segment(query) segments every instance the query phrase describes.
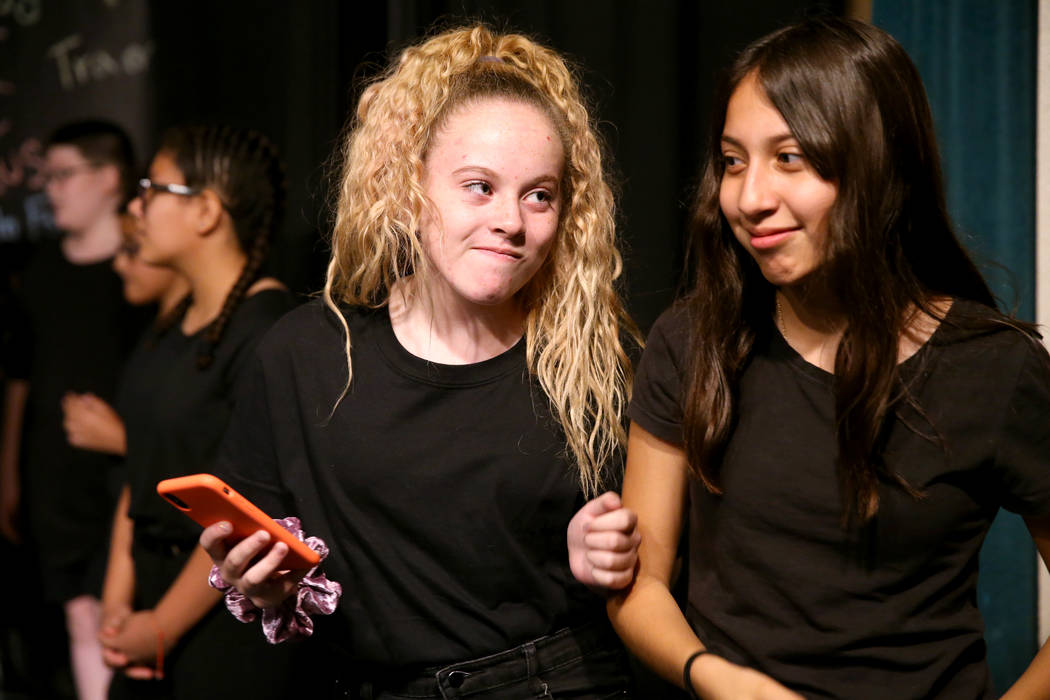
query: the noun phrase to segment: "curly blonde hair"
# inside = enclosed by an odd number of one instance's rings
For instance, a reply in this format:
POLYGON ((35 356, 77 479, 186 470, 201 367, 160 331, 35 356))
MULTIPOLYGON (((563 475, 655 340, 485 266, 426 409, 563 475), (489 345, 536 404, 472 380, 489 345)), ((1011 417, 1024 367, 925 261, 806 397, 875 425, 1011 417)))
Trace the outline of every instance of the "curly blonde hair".
POLYGON ((520 35, 495 33, 482 25, 444 32, 403 51, 393 64, 364 90, 345 140, 330 259, 323 298, 344 327, 348 374, 344 396, 352 378, 349 329, 337 304, 375 308, 387 305, 395 284, 413 274, 418 284, 427 273, 427 259, 417 233, 424 218, 435 213, 423 189, 424 162, 431 141, 454 110, 479 99, 502 97, 535 105, 550 117, 561 139, 565 155, 564 205, 555 239, 544 265, 518 294, 524 310, 527 366, 547 395, 578 466, 581 486, 586 494, 596 494, 607 481, 608 466, 615 462, 627 438, 622 419, 629 399, 632 371, 620 337, 623 331, 641 345, 639 333, 627 315, 613 284, 623 269, 615 239, 614 198, 604 176, 601 146, 571 70, 557 53, 520 35))

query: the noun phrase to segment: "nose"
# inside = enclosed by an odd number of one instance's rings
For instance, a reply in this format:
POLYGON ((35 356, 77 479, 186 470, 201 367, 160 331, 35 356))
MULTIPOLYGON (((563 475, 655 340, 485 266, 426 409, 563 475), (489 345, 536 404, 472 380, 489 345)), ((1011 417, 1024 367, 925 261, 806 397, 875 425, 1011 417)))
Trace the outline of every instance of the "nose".
POLYGON ((141 194, 133 198, 128 204, 127 209, 130 214, 137 218, 141 218, 143 214, 143 204, 141 194))
POLYGON ((514 236, 519 234, 523 231, 524 223, 520 207, 521 205, 517 197, 508 196, 500 199, 495 205, 493 225, 494 230, 507 236, 514 236))
POLYGON ((752 164, 745 173, 738 197, 738 206, 742 214, 751 219, 760 219, 776 210, 778 202, 773 180, 773 174, 759 164, 752 164))

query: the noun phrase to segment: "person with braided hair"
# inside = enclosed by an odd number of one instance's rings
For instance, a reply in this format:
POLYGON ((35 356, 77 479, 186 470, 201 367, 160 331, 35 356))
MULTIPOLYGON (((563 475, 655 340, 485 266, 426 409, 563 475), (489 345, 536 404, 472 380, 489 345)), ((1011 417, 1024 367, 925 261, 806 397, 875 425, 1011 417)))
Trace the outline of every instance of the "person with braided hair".
POLYGON ((138 257, 146 263, 170 268, 188 282, 189 294, 154 328, 129 361, 118 409, 125 424, 127 484, 116 515, 103 598, 102 638, 105 662, 122 671, 114 677, 109 697, 206 698, 228 693, 287 698, 292 675, 292 650, 271 647, 214 607, 220 596, 207 586, 208 557, 196 544, 195 526, 156 495, 158 480, 211 469, 232 409, 234 387, 242 378, 256 343, 273 322, 294 305, 291 295, 277 280, 259 275, 284 199, 286 177, 273 144, 258 132, 224 127, 179 127, 167 131, 129 210, 140 220, 138 257), (224 672, 241 664, 255 669, 249 678, 232 679, 224 672))
MULTIPOLYGON (((613 196, 604 176, 601 147, 574 77, 558 54, 524 37, 473 26, 441 33, 406 50, 362 93, 346 143, 324 299, 301 307, 281 320, 259 346, 250 381, 243 385, 220 458, 221 476, 274 517, 297 516, 303 532, 322 539, 330 552, 317 571, 279 572, 285 545, 269 546, 263 531, 227 550, 223 522, 204 530, 200 540, 217 564, 211 577, 240 617, 261 608, 264 632, 272 638, 312 631, 311 610, 337 614, 318 619, 318 635, 331 641, 341 661, 326 669, 346 698, 625 698, 631 694, 626 656, 603 614, 604 598, 573 579, 565 536, 574 514, 596 533, 624 515, 616 495, 600 491, 618 482, 631 368, 625 345, 639 340, 613 285, 622 268, 615 237, 613 196), (276 618, 295 614, 288 626, 276 618)), ((592 586, 615 584, 601 567, 586 566, 585 577, 592 586)), ((624 550, 631 550, 632 534, 612 533, 624 550)))

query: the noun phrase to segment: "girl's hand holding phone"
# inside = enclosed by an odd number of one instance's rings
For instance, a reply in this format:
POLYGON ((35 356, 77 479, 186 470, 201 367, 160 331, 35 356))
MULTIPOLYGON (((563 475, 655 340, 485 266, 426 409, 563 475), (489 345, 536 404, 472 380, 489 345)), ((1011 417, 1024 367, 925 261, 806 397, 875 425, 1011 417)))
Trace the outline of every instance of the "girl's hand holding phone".
POLYGON ((258 608, 275 608, 295 592, 300 581, 308 573, 307 569, 282 571, 280 566, 289 550, 287 544, 279 541, 271 545, 271 537, 266 531, 260 530, 228 549, 224 539, 232 533, 232 525, 224 520, 203 529, 199 542, 209 555, 225 581, 243 594, 258 608))

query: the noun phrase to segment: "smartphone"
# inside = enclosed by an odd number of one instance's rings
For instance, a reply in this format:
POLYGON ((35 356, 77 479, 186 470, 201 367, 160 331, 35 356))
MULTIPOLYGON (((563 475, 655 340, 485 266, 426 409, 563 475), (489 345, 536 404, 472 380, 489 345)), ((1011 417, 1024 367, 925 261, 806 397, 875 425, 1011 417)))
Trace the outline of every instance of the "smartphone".
POLYGON ((222 521, 230 522, 233 529, 225 540, 231 546, 260 530, 265 530, 270 534, 272 542, 283 541, 290 549, 280 564, 282 569, 300 569, 311 568, 319 563, 320 556, 247 499, 214 475, 203 473, 159 481, 156 491, 171 504, 203 527, 222 521))

